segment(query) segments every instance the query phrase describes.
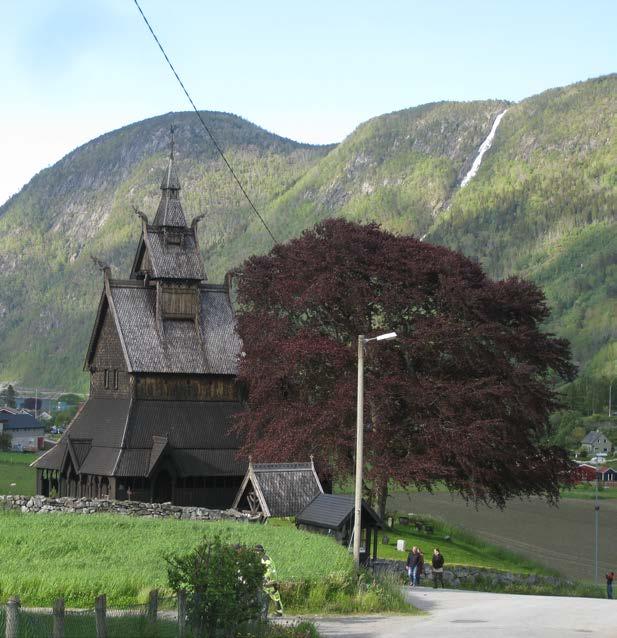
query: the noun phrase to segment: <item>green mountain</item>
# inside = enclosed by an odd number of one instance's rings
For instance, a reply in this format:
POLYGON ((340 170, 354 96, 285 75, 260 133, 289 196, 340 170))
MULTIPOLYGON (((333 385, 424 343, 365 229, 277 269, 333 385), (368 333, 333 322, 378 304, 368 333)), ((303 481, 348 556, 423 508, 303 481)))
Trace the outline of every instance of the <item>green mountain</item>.
MULTIPOLYGON (((493 276, 523 275, 543 285, 553 309, 550 329, 571 339, 576 360, 596 378, 617 373, 617 329, 614 319, 617 307, 617 74, 546 92, 514 104, 498 101, 430 104, 377 117, 363 124, 340 145, 315 147, 280 138, 230 114, 203 113, 279 242, 294 236, 325 217, 341 216, 360 221, 376 220, 393 232, 413 233, 477 256, 493 276), (477 173, 462 189, 461 185, 499 113, 507 109, 477 173)), ((185 212, 208 214, 200 229, 200 240, 210 281, 220 281, 225 271, 251 254, 268 251, 272 242, 248 208, 192 113, 174 113, 140 122, 90 141, 32 179, 25 188, 0 208, 0 380, 83 389, 85 381, 81 366, 102 281, 88 257, 91 253, 111 263, 116 277, 127 275, 141 226, 131 211, 133 204, 151 216, 156 208, 167 149, 169 124, 176 124, 178 166, 185 212)))

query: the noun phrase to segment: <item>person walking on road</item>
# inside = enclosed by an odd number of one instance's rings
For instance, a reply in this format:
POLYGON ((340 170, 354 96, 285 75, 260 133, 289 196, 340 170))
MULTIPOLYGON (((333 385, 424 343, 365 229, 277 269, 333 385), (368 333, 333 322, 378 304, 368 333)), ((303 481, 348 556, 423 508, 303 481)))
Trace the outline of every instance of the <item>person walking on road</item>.
POLYGON ((424 556, 421 549, 418 546, 417 551, 417 560, 414 572, 413 571, 414 581, 414 586, 419 587, 421 580, 421 578, 424 574, 424 556))
POLYGON ((413 546, 411 551, 408 555, 407 559, 406 566, 409 582, 409 586, 413 588, 414 580, 413 575, 415 566, 417 563, 417 547, 413 546))
POLYGON ((444 558, 439 549, 440 548, 434 548, 433 552, 432 561, 433 588, 437 588, 439 583, 441 583, 441 587, 444 588, 443 571, 444 562, 444 558))
POLYGON ((607 590, 607 598, 609 599, 613 599, 613 587, 614 573, 615 572, 611 571, 606 574, 607 590))

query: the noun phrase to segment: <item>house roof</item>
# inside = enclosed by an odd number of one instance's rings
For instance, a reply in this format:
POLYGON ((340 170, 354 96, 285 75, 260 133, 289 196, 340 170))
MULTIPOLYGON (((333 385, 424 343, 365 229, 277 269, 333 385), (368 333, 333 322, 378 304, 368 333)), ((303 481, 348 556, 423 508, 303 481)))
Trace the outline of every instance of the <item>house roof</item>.
POLYGON ((92 398, 86 402, 56 446, 32 464, 39 469, 62 469, 68 453, 78 473, 114 476, 148 476, 163 457, 169 458, 180 476, 241 476, 246 470, 246 462, 235 458, 240 442, 237 436, 229 432, 234 414, 241 409, 241 404, 236 402, 161 401, 92 398))
MULTIPOLYGON (((342 528, 349 518, 353 516, 355 504, 353 495, 331 494, 318 494, 296 517, 296 523, 328 529, 338 530, 342 528)), ((371 507, 363 499, 362 504, 362 526, 370 526, 383 527, 383 523, 371 507)))
POLYGON ((25 411, 20 411, 10 408, 0 408, 0 421, 3 425, 3 430, 8 431, 6 430, 34 429, 44 429, 44 426, 36 420, 34 416, 25 411))
POLYGON ((106 284, 86 358, 86 364, 91 362, 95 351, 97 340, 106 312, 110 310, 122 345, 128 372, 235 375, 241 350, 241 341, 235 329, 235 318, 227 287, 223 285, 202 284, 197 288, 200 309, 198 325, 193 321, 165 320, 157 323, 156 300, 156 287, 136 280, 108 280, 106 284))
POLYGON ((582 439, 581 443, 586 444, 594 444, 601 438, 605 437, 605 435, 598 431, 592 431, 587 433, 585 437, 582 439))
POLYGON ((245 507, 248 492, 253 491, 257 497, 262 511, 265 516, 281 517, 294 516, 305 508, 317 494, 324 493, 312 461, 305 463, 250 464, 246 475, 233 503, 232 508, 245 507))

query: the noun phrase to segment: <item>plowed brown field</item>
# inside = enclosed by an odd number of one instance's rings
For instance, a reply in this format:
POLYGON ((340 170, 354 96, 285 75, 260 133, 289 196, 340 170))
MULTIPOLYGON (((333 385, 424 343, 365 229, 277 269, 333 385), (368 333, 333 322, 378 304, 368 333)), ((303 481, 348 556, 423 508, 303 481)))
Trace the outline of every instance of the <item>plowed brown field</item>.
MULTIPOLYGON (((446 493, 427 494, 414 492, 394 494, 389 497, 388 510, 438 516, 453 524, 458 525, 491 543, 508 548, 560 572, 566 576, 580 580, 592 581, 594 577, 595 529, 594 524, 594 500, 563 499, 557 507, 552 507, 538 499, 511 501, 504 511, 480 506, 477 510, 459 497, 453 497, 446 493)), ((599 549, 599 580, 603 584, 605 572, 611 569, 617 571, 617 500, 604 500, 600 502, 599 549)))

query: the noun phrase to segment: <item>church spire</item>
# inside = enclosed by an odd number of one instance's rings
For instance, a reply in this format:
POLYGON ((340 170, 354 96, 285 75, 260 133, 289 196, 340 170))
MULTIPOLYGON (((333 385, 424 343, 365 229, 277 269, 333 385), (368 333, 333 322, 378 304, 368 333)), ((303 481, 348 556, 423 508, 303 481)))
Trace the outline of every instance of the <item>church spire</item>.
POLYGON ((162 196, 156 215, 153 222, 154 226, 179 226, 186 227, 186 221, 179 198, 179 193, 181 186, 174 167, 174 148, 175 144, 174 135, 175 129, 172 124, 170 128, 170 152, 168 166, 161 184, 162 196))

